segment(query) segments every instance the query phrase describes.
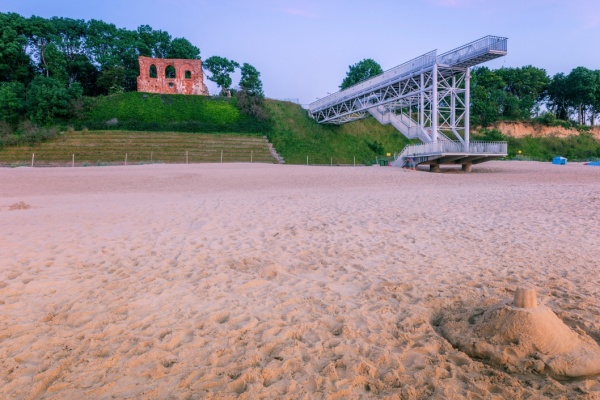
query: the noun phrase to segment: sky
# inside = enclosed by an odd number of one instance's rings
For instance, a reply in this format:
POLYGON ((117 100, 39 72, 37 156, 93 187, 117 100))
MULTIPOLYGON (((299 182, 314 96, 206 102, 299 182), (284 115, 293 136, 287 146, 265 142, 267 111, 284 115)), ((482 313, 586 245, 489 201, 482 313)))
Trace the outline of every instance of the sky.
MULTIPOLYGON (((200 49, 202 59, 216 55, 253 65, 261 74, 265 95, 270 98, 295 101, 305 106, 314 101, 337 91, 350 66, 366 58, 374 59, 386 70, 435 49, 440 54, 487 35, 508 37, 508 55, 484 64, 490 68, 533 66, 545 69, 551 76, 560 72, 567 74, 577 66, 600 70, 600 1, 596 0, 339 0, 104 0, 0 0, 0 12, 14 12, 27 17, 34 15, 48 18, 53 16, 87 20, 96 19, 132 30, 141 25, 150 25, 153 29, 166 31, 173 37, 184 37, 200 49)), ((205 80, 212 95, 218 91, 215 84, 205 80)), ((237 72, 233 77, 235 86, 240 78, 237 72)))

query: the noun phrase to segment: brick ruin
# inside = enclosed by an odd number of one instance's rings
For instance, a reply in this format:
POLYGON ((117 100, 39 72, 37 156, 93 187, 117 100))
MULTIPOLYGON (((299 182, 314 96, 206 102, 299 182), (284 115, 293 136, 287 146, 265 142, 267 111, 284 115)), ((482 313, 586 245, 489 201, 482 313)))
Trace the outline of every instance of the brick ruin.
POLYGON ((204 95, 210 94, 204 82, 201 60, 179 59, 162 59, 139 56, 140 74, 137 79, 137 86, 138 92, 169 94, 204 95))

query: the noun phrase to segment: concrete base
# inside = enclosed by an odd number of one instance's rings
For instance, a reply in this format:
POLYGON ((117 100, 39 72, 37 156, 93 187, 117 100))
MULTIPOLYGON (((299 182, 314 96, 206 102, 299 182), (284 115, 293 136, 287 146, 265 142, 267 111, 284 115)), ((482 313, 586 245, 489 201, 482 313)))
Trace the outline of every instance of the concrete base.
POLYGON ((430 167, 430 172, 440 172, 440 165, 438 164, 431 164, 430 167))
POLYGON ((471 163, 465 163, 467 164, 462 164, 462 171, 467 172, 472 172, 472 168, 473 164, 471 163))

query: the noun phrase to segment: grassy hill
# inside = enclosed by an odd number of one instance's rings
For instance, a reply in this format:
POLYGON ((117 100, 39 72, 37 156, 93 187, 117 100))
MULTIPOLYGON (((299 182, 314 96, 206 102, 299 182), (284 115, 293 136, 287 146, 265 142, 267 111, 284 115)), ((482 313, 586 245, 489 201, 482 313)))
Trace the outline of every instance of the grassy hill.
POLYGON ((236 106, 236 99, 219 97, 153 94, 147 93, 130 92, 120 94, 86 99, 83 108, 82 115, 72 123, 77 130, 85 127, 91 130, 104 130, 109 129, 122 130, 180 132, 196 132, 213 133, 217 132, 238 133, 261 133, 270 128, 269 123, 260 121, 255 118, 242 114, 236 106))
POLYGON ((372 164, 376 158, 401 151, 409 141, 390 125, 384 126, 370 118, 339 126, 335 125, 321 125, 309 118, 307 112, 298 105, 293 103, 271 100, 266 100, 266 108, 273 124, 271 131, 267 132, 267 136, 278 152, 288 163, 299 164, 306 163, 307 155, 310 164, 352 164, 356 158, 356 163, 365 164, 372 164))
POLYGON ((0 150, 0 164, 11 165, 30 162, 32 153, 36 153, 36 160, 54 164, 71 160, 73 153, 77 162, 95 165, 124 162, 126 152, 130 162, 184 162, 187 150, 189 162, 209 162, 220 161, 220 152, 224 151, 224 161, 250 161, 251 153, 254 161, 275 162, 267 150, 267 144, 261 136, 266 136, 287 163, 298 164, 312 164, 372 164, 379 157, 398 152, 409 142, 391 126, 383 126, 370 118, 342 126, 320 125, 308 117, 306 110, 293 103, 267 99, 264 106, 269 119, 262 121, 239 112, 235 98, 219 98, 199 96, 165 95, 132 92, 122 94, 86 99, 80 117, 70 122, 73 128, 52 139, 33 145, 10 147, 0 150), (246 140, 262 140, 261 149, 248 143, 242 144, 246 140), (212 141, 212 151, 207 147, 212 141))
POLYGON ((31 165, 32 154, 35 154, 35 166, 70 166, 74 164, 78 166, 125 164, 127 159, 127 164, 161 163, 248 162, 263 162, 272 163, 276 162, 275 158, 271 155, 268 142, 264 137, 257 135, 223 134, 114 131, 67 131, 50 141, 27 146, 8 147, 0 151, 0 165, 8 166, 31 165))
MULTIPOLYGON (((222 150, 226 161, 255 161, 275 162, 274 158, 268 153, 268 144, 261 138, 265 135, 286 163, 297 164, 310 164, 371 164, 388 153, 397 154, 409 141, 391 126, 384 126, 370 118, 339 126, 316 124, 299 105, 289 102, 266 99, 264 105, 268 120, 260 120, 239 111, 235 98, 220 98, 199 96, 165 95, 132 92, 122 94, 86 99, 79 117, 70 122, 75 131, 68 130, 57 137, 35 145, 0 148, 0 163, 4 165, 30 162, 32 152, 41 163, 44 157, 49 163, 56 163, 75 154, 77 162, 92 164, 118 163, 123 161, 126 153, 130 162, 185 162, 185 152, 188 151, 188 162, 219 162, 222 150)), ((509 158, 525 157, 547 161, 556 155, 565 155, 571 160, 600 158, 600 141, 584 132, 577 136, 563 138, 553 137, 512 137, 494 129, 471 133, 473 140, 509 140, 509 158), (522 155, 517 155, 517 150, 522 150, 522 155)))
POLYGON ((397 153, 409 142, 391 126, 383 126, 372 119, 368 119, 341 126, 329 125, 320 125, 308 117, 306 110, 295 103, 266 99, 265 106, 269 120, 261 121, 241 113, 236 106, 236 99, 195 96, 148 94, 140 93, 126 93, 93 99, 87 105, 85 115, 77 124, 78 127, 86 127, 90 129, 112 129, 153 131, 205 132, 209 133, 222 132, 250 134, 259 133, 266 136, 286 162, 304 164, 308 155, 309 164, 351 164, 355 162, 362 164, 374 163, 377 157, 383 156, 387 153, 397 153))

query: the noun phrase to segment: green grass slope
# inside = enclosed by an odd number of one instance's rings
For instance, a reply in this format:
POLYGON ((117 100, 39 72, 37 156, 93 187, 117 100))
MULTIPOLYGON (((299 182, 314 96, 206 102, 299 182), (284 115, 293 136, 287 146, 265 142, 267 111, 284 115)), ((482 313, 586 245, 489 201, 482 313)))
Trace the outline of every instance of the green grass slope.
POLYGON ((128 164, 165 163, 248 162, 261 162, 272 163, 277 162, 270 153, 267 139, 257 135, 221 134, 144 132, 122 131, 82 131, 76 132, 68 131, 53 140, 28 146, 8 147, 0 151, 0 165, 9 166, 31 165, 32 154, 35 154, 35 166, 72 166, 74 161, 76 166, 124 164, 127 157, 128 164))
MULTIPOLYGON (((286 163, 297 164, 310 164, 372 164, 378 159, 400 151, 409 142, 391 126, 384 126, 370 118, 339 126, 318 124, 308 116, 307 111, 295 103, 267 99, 263 103, 268 120, 262 121, 242 113, 237 107, 235 98, 217 98, 201 96, 165 95, 132 92, 115 95, 86 99, 80 118, 70 121, 77 132, 68 131, 55 138, 30 146, 7 147, 0 150, 0 162, 5 165, 24 163, 31 160, 31 153, 36 153, 36 159, 50 163, 68 162, 74 153, 77 160, 90 164, 119 163, 127 152, 130 162, 150 162, 150 152, 154 161, 182 162, 186 150, 190 156, 189 162, 210 162, 220 158, 220 148, 210 157, 191 155, 192 150, 203 146, 192 142, 202 140, 200 134, 215 136, 216 142, 232 135, 254 137, 266 136, 286 163), (164 150, 165 156, 157 155, 164 150)), ((246 154, 226 161, 249 161, 250 156, 246 154)), ((267 156, 263 161, 273 162, 267 156)))
POLYGON ((236 98, 222 98, 202 96, 170 95, 130 92, 113 95, 86 99, 83 116, 73 122, 76 128, 84 127, 96 130, 101 129, 161 131, 198 132, 210 133, 215 132, 259 133, 269 129, 269 124, 243 114, 236 108, 236 98))
POLYGON ((266 100, 265 105, 271 120, 272 128, 267 134, 270 141, 281 156, 285 159, 286 163, 297 164, 306 164, 307 155, 309 164, 352 164, 355 159, 358 164, 371 164, 375 162, 376 158, 401 151, 410 142, 390 125, 385 126, 370 118, 342 125, 322 125, 317 123, 308 116, 307 112, 298 105, 293 103, 273 100, 266 100))

